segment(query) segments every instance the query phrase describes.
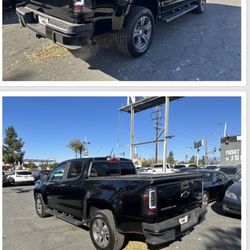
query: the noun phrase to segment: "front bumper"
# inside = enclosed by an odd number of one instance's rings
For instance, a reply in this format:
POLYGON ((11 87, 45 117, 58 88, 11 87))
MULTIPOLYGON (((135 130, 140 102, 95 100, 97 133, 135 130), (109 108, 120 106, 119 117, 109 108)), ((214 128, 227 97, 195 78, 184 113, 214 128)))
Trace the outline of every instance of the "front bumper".
POLYGON ((159 223, 143 223, 142 226, 145 238, 146 238, 146 243, 150 244, 151 245, 158 245, 166 243, 171 242, 179 238, 183 235, 189 231, 195 226, 203 221, 205 217, 207 210, 203 208, 197 208, 187 213, 182 214, 176 217, 163 221, 159 223), (188 220, 185 224, 181 225, 180 224, 179 219, 184 217, 187 216, 188 220))
POLYGON ((20 22, 23 27, 27 27, 32 30, 37 34, 42 37, 48 38, 54 42, 62 45, 70 49, 78 49, 84 46, 92 37, 94 28, 93 23, 77 24, 68 22, 45 14, 24 6, 21 4, 17 6, 16 11, 20 22), (44 18, 42 19, 47 21, 42 24, 39 23, 39 18, 44 18))
POLYGON ((224 212, 230 213, 238 215, 241 215, 241 204, 239 202, 235 202, 231 200, 227 199, 225 199, 224 198, 222 207, 224 212))

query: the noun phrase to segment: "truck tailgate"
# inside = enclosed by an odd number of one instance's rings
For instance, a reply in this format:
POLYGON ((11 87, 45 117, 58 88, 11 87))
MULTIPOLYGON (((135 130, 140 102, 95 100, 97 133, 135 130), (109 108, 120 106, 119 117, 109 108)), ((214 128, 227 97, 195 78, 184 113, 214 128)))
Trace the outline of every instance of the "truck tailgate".
POLYGON ((158 219, 162 218, 166 219, 175 217, 179 215, 187 212, 193 209, 201 206, 202 200, 202 178, 200 174, 193 173, 195 174, 175 174, 166 178, 161 178, 157 179, 157 178, 153 180, 152 186, 156 188, 157 198, 157 214, 158 219))
MULTIPOLYGON (((61 19, 65 21, 72 22, 74 23, 76 19, 75 19, 73 11, 73 6, 74 0, 28 0, 27 8, 28 7, 38 11, 47 15, 61 19)), ((86 0, 86 4, 87 4, 91 1, 86 0)))

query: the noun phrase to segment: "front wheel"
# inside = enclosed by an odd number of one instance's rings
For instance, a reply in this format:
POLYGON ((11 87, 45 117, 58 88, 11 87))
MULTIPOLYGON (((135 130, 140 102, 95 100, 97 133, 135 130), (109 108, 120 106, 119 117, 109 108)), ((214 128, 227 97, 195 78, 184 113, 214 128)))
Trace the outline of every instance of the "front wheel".
POLYGON ((194 13, 201 14, 205 12, 206 6, 206 0, 198 0, 198 7, 193 10, 194 13))
POLYGON ((109 210, 100 210, 92 216, 89 227, 90 235, 91 238, 93 243, 97 250, 119 250, 122 248, 124 241, 124 235, 121 234, 117 231, 112 212, 109 210))
POLYGON ((121 30, 117 32, 116 37, 116 43, 117 47, 123 54, 132 56, 136 57, 140 56, 146 52, 151 44, 153 35, 154 27, 154 18, 152 12, 148 9, 144 7, 136 6, 132 6, 125 20, 124 26, 121 30))
POLYGON ((35 205, 36 211, 39 217, 44 218, 48 216, 48 215, 45 210, 45 206, 42 195, 40 193, 36 195, 35 198, 35 205))

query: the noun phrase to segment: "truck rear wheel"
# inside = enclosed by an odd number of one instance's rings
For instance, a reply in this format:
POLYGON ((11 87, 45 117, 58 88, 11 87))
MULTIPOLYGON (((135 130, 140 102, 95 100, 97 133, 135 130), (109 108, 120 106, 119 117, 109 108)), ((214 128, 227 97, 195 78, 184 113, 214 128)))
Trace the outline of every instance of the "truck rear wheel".
POLYGON ((151 44, 153 35, 154 27, 154 18, 152 12, 148 9, 144 7, 136 6, 132 6, 125 20, 124 26, 121 30, 117 32, 116 37, 116 43, 117 47, 123 54, 132 56, 136 57, 140 56, 145 53, 151 44))
POLYGON ((204 192, 203 195, 202 204, 205 209, 208 205, 209 201, 209 196, 208 192, 204 192))
POLYGON ((205 12, 206 4, 206 0, 198 0, 198 7, 193 10, 194 13, 201 14, 205 12))
POLYGON ((125 237, 117 231, 112 212, 109 210, 100 210, 94 214, 91 218, 89 227, 90 229, 90 236, 95 247, 99 250, 120 250, 123 245, 125 237))

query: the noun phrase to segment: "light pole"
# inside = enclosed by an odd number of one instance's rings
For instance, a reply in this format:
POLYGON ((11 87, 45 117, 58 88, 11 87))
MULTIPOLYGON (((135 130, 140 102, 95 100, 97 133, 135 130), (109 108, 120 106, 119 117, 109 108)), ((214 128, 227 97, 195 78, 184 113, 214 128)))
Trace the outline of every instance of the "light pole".
POLYGON ((218 125, 223 125, 224 127, 223 137, 226 137, 227 135, 227 124, 225 121, 224 123, 220 122, 219 121, 218 125))
POLYGON ((188 157, 188 149, 192 149, 192 147, 190 146, 186 146, 185 149, 185 163, 187 163, 188 157))

